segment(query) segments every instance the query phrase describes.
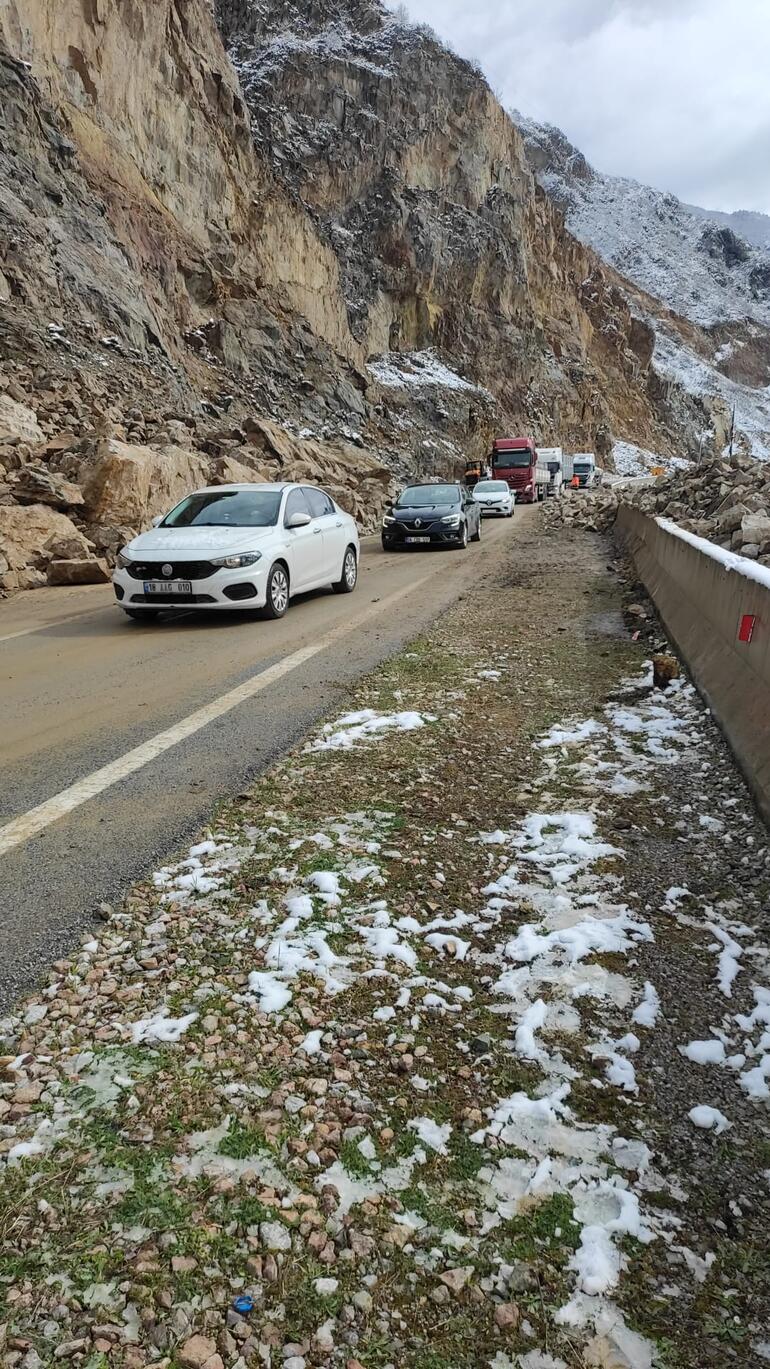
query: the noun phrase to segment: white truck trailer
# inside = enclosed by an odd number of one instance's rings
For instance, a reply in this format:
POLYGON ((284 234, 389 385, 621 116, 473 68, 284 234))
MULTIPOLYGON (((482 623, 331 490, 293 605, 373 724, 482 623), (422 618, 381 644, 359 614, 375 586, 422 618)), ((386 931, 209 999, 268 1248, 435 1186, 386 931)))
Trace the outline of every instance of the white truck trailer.
POLYGON ((571 485, 574 478, 578 478, 580 488, 589 488, 599 483, 595 453, 575 453, 564 458, 564 479, 566 483, 571 485))
POLYGON ((549 497, 560 497, 564 478, 563 471, 563 451, 561 447, 549 448, 540 447, 537 452, 541 463, 549 470, 549 484, 546 492, 549 497))

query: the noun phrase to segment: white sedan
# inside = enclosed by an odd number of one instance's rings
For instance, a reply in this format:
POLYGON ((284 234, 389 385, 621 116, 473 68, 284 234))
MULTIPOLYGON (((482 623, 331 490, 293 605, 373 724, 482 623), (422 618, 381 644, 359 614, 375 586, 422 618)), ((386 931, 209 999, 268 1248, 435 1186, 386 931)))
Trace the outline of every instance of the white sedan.
POLYGON ((164 517, 154 520, 153 529, 136 537, 120 551, 112 581, 119 605, 129 617, 144 620, 155 617, 163 609, 186 607, 226 611, 260 607, 267 618, 282 618, 293 595, 331 585, 337 593, 350 593, 357 587, 359 539, 355 522, 320 488, 295 484, 253 484, 224 485, 202 489, 186 497, 164 517))
POLYGON ((482 515, 491 515, 509 517, 513 516, 515 504, 515 494, 504 480, 489 479, 480 481, 473 487, 472 494, 473 498, 480 506, 482 515))

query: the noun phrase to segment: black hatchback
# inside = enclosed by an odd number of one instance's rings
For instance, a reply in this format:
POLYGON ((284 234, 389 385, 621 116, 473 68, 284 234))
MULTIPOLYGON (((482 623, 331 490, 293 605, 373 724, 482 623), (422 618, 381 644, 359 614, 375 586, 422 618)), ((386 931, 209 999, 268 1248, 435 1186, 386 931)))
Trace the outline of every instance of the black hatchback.
POLYGON ((384 515, 382 526, 382 545, 385 550, 442 545, 465 549, 470 541, 479 541, 481 536, 481 519, 480 508, 467 488, 460 484, 429 483, 408 486, 384 515))

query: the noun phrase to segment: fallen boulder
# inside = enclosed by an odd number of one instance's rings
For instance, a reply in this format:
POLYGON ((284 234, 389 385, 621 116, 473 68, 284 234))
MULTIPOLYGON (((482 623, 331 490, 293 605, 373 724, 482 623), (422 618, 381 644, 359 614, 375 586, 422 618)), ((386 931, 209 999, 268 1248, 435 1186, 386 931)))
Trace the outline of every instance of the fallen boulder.
POLYGON ((80 487, 56 472, 50 470, 41 463, 36 462, 23 466, 10 480, 12 495, 17 501, 25 503, 42 503, 58 508, 74 508, 83 505, 84 501, 80 487))
POLYGON ((110 570, 106 561, 94 558, 84 558, 80 559, 53 559, 48 566, 48 583, 53 586, 107 583, 110 579, 110 570))
POLYGON ((108 437, 99 443, 94 461, 84 477, 82 488, 85 507, 91 521, 105 525, 122 525, 138 531, 147 525, 154 515, 167 512, 185 495, 208 483, 209 465, 207 459, 175 446, 150 447, 127 444, 108 437))
POLYGON ((46 562, 53 557, 49 544, 55 545, 55 539, 66 539, 68 548, 79 547, 81 557, 89 557, 90 543, 67 516, 44 505, 30 505, 0 505, 0 553, 6 559, 11 570, 18 570, 38 561, 46 562))
POLYGON ((36 445, 44 441, 44 434, 33 411, 4 394, 0 394, 0 443, 13 443, 20 442, 36 445))

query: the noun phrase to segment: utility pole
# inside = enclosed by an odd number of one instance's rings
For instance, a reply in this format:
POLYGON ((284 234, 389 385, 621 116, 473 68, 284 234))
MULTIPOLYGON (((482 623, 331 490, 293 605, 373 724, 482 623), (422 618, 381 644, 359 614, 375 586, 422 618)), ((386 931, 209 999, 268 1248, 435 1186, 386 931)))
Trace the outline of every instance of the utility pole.
POLYGON ((730 460, 733 456, 735 428, 735 415, 736 411, 734 405, 732 411, 730 435, 729 452, 730 460))

